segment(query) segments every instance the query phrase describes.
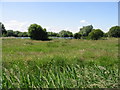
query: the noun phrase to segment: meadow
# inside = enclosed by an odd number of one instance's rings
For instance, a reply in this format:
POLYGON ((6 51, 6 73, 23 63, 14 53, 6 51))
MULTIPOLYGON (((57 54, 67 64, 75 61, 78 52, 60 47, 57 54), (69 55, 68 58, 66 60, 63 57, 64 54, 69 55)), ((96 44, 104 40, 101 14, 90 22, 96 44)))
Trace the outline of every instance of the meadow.
POLYGON ((2 42, 2 71, 3 69, 2 76, 2 88, 118 88, 118 46, 119 46, 118 42, 118 38, 109 38, 106 40, 86 40, 78 39, 80 40, 74 39, 56 39, 49 41, 41 41, 26 39, 17 39, 11 38, 13 39, 3 39, 2 42))

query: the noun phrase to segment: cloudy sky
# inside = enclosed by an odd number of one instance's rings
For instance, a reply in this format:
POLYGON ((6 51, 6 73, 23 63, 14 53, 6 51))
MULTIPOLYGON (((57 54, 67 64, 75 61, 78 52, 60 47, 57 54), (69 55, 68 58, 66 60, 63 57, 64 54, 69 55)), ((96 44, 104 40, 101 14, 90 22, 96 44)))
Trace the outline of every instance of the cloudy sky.
POLYGON ((107 32, 108 31, 110 27, 117 25, 118 25, 118 3, 116 2, 1 2, 0 5, 1 7, 2 19, 0 19, 5 26, 7 30, 11 29, 15 31, 17 30, 22 31, 27 31, 27 29, 29 26, 29 25, 34 23, 38 24, 47 29, 47 31, 60 32, 58 31, 64 30, 68 30, 74 32, 72 33, 78 32, 81 27, 83 26, 90 25, 92 24, 95 29, 99 28, 105 32, 107 32))

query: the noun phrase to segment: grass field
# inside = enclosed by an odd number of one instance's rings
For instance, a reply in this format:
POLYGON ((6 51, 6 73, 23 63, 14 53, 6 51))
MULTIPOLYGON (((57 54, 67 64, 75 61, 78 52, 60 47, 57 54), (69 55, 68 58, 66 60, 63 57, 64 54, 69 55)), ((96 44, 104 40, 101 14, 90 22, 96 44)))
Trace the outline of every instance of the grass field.
POLYGON ((86 40, 64 39, 57 39, 49 41, 38 41, 27 39, 3 39, 2 42, 2 71, 3 69, 2 78, 2 87, 5 88, 41 88, 39 87, 46 88, 117 88, 118 86, 118 39, 116 38, 111 38, 107 40, 86 40))

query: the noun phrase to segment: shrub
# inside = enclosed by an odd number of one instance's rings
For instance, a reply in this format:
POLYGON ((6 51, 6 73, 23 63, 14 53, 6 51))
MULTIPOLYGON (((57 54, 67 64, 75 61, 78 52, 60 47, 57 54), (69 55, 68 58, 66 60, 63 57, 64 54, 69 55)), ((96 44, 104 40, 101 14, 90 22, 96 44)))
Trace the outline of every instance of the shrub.
POLYGON ((14 37, 19 37, 19 35, 20 31, 14 31, 14 37))
POLYGON ((104 37, 108 37, 108 33, 104 33, 103 37, 104 35, 104 37))
POLYGON ((48 34, 48 36, 54 37, 58 37, 60 35, 58 33, 52 32, 47 32, 48 34))
POLYGON ((13 30, 7 30, 7 36, 14 36, 14 34, 13 30))
POLYGON ((81 38, 81 34, 79 33, 75 33, 74 36, 75 39, 80 39, 81 38))
POLYGON ((97 40, 102 37, 103 37, 103 33, 104 35, 103 31, 102 31, 99 29, 94 29, 93 31, 89 33, 89 38, 93 40, 97 40))

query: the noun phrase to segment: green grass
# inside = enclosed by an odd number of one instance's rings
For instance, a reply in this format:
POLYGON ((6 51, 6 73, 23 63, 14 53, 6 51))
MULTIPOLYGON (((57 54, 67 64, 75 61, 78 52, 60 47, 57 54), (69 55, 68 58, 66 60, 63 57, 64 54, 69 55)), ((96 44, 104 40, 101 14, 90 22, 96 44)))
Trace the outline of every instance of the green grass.
POLYGON ((78 40, 72 39, 68 40, 64 39, 57 39, 49 41, 38 41, 27 39, 3 39, 2 44, 3 48, 2 49, 2 68, 3 71, 2 76, 2 87, 5 88, 41 88, 39 87, 46 88, 98 88, 117 88, 118 86, 118 39, 116 38, 111 38, 107 40, 78 40))

